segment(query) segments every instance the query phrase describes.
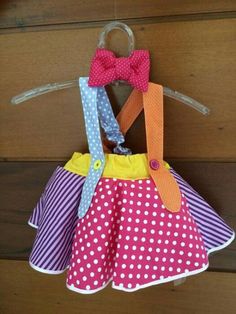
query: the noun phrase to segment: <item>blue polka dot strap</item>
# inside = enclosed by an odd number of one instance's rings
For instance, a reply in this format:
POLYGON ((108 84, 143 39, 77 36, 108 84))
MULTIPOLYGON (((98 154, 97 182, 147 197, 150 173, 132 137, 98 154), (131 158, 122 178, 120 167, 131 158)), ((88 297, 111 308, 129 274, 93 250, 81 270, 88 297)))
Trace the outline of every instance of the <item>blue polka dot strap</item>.
POLYGON ((91 156, 91 162, 89 171, 83 187, 80 204, 78 210, 78 215, 81 219, 85 215, 91 203, 95 188, 104 168, 105 159, 102 146, 100 132, 98 116, 97 105, 97 88, 89 88, 87 82, 87 78, 80 78, 79 83, 84 116, 86 132, 87 136, 89 149, 91 156))
MULTIPOLYGON (((80 204, 78 210, 78 215, 80 218, 84 217, 90 206, 93 195, 98 182, 102 174, 105 164, 105 159, 102 144, 100 132, 99 117, 101 121, 101 125, 105 132, 108 139, 118 144, 117 147, 124 142, 124 138, 121 132, 120 132, 118 123, 114 115, 107 95, 104 87, 88 87, 88 77, 80 77, 79 82, 81 98, 83 108, 86 131, 91 159, 89 171, 83 187, 80 204)), ((128 149, 123 148, 125 153, 128 149)))

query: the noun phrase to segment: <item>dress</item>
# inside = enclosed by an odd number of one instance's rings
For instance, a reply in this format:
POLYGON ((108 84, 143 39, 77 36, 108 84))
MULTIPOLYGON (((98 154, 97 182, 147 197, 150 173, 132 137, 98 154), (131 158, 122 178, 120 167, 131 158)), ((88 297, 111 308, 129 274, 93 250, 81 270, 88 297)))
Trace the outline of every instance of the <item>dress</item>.
MULTIPOLYGON (((208 254, 221 249, 232 243, 235 233, 200 195, 170 166, 164 162, 164 167, 170 172, 177 182, 181 193, 181 204, 179 212, 170 212, 164 205, 158 189, 150 174, 150 164, 147 153, 130 155, 105 154, 105 163, 102 175, 96 186, 90 206, 84 217, 80 218, 77 215, 82 190, 90 169, 92 156, 88 154, 81 154, 76 152, 63 168, 58 166, 47 185, 28 223, 38 226, 38 230, 30 258, 30 264, 37 270, 49 273, 58 273, 63 271, 68 267, 66 284, 69 289, 83 294, 94 293, 102 289, 111 281, 113 288, 130 292, 153 285, 174 280, 196 274, 205 270, 209 266, 208 254), (59 251, 52 250, 52 242, 59 251)), ((134 90, 130 96, 119 119, 121 130, 125 134, 142 108, 138 108, 131 118, 124 115, 132 111, 131 106, 142 95, 134 90)), ((156 134, 152 132, 151 142, 158 137, 157 145, 162 155, 163 125, 163 115, 155 116, 155 123, 160 126, 156 134)), ((149 83, 150 90, 158 91, 156 100, 160 106, 163 102, 163 89, 161 85, 149 83)), ((154 101, 153 104, 144 108, 147 134, 147 142, 150 141, 149 125, 147 121, 148 113, 156 106, 154 101)), ((158 163, 153 162, 151 166, 158 171, 158 163)), ((86 128, 90 127, 88 121, 86 128)))

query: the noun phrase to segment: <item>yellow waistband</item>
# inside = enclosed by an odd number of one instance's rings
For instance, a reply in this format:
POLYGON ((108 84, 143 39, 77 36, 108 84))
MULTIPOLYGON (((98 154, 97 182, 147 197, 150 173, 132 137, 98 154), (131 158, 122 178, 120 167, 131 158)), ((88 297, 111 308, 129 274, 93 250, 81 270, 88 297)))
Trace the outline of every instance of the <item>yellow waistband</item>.
MULTIPOLYGON (((148 170, 148 161, 146 152, 141 154, 127 155, 105 154, 105 166, 103 172, 102 177, 112 178, 127 179, 125 180, 134 179, 142 179, 150 177, 148 170)), ((88 153, 83 154, 78 152, 75 152, 70 160, 65 164, 64 169, 69 171, 83 176, 87 176, 90 164, 90 154, 88 153)), ((169 163, 165 162, 166 169, 170 169, 169 163)))

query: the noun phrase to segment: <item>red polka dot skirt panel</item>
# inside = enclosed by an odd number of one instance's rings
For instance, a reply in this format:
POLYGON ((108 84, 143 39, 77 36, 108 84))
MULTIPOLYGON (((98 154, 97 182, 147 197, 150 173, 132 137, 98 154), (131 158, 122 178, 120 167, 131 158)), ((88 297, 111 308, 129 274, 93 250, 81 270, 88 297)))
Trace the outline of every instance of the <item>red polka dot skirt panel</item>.
POLYGON ((184 194, 182 194, 182 205, 179 213, 171 213, 163 206, 154 183, 151 179, 135 180, 124 180, 109 178, 101 178, 98 184, 89 210, 84 218, 78 220, 72 246, 72 255, 67 276, 67 287, 72 290, 83 293, 93 293, 102 289, 111 281, 113 288, 131 291, 195 274, 204 270, 208 267, 208 256, 201 235, 189 210, 184 194))

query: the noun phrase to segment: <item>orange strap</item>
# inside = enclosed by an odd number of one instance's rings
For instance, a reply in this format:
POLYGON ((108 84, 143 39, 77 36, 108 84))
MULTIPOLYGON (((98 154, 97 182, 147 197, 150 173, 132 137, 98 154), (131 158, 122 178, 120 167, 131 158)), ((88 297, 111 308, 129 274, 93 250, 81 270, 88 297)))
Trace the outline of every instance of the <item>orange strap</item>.
POLYGON ((170 212, 179 212, 181 205, 181 193, 177 182, 174 177, 164 165, 163 156, 163 86, 149 82, 148 92, 142 93, 134 88, 126 102, 117 116, 117 120, 119 123, 122 133, 125 134, 131 126, 144 107, 145 121, 147 144, 147 150, 149 166, 149 172, 158 190, 164 205, 170 212))
POLYGON ((147 144, 147 150, 149 165, 149 172, 156 185, 161 198, 164 205, 169 211, 174 212, 178 212, 181 207, 181 194, 178 183, 174 177, 169 170, 165 167, 163 157, 163 90, 163 86, 153 83, 149 83, 148 93, 143 93, 143 101, 144 107, 145 121, 147 144))

